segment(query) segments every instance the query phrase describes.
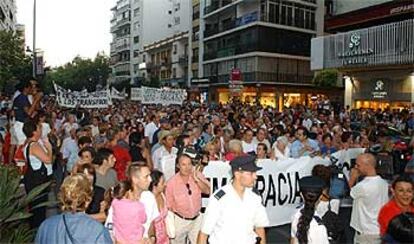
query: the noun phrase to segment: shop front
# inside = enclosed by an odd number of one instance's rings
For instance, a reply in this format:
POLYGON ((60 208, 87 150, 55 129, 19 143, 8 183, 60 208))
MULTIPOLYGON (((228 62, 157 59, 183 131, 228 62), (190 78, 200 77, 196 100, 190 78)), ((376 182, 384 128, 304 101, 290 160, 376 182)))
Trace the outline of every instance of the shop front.
POLYGON ((283 109, 283 107, 293 107, 297 105, 302 105, 311 106, 315 105, 318 100, 330 98, 333 101, 339 102, 343 97, 343 89, 339 88, 322 90, 314 87, 303 87, 272 85, 274 86, 266 85, 257 86, 255 87, 245 86, 237 93, 226 87, 217 87, 212 93, 218 94, 215 102, 226 104, 236 99, 244 103, 251 104, 259 104, 265 107, 269 106, 273 108, 283 109))
POLYGON ((398 109, 410 107, 414 102, 414 42, 413 38, 414 34, 414 19, 411 19, 402 21, 386 24, 323 37, 313 38, 312 45, 311 70, 318 70, 333 68, 338 69, 343 75, 345 86, 344 104, 354 108, 390 109, 398 109))

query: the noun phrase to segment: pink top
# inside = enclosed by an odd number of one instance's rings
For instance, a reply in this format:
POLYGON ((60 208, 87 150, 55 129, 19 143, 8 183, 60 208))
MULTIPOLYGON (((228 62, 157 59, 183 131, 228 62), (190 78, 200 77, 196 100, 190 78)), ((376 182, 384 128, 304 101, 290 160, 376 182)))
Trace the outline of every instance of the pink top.
MULTIPOLYGON (((192 177, 189 177, 189 190, 186 185, 179 173, 170 178, 167 183, 166 190, 167 207, 171 210, 186 218, 192 218, 199 214, 201 207, 201 191, 200 189, 192 177)), ((197 177, 204 182, 209 183, 206 179, 201 173, 197 171, 197 177)))
POLYGON ((160 212, 159 216, 154 219, 153 222, 155 230, 156 240, 156 244, 169 244, 169 238, 167 234, 166 224, 166 220, 168 211, 166 204, 164 195, 162 195, 164 199, 164 208, 159 210, 160 212))
POLYGON ((114 233, 116 241, 122 243, 136 243, 143 238, 144 230, 144 224, 147 218, 144 205, 140 202, 127 199, 124 198, 120 200, 116 199, 112 200, 113 216, 113 221, 114 233))

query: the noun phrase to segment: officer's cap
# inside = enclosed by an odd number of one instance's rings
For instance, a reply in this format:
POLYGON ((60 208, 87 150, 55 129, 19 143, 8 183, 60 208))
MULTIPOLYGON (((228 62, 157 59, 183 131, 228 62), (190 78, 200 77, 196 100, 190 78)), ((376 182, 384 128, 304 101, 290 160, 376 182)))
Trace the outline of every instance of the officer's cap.
POLYGON ((262 169, 262 168, 257 166, 255 160, 256 162, 256 157, 251 155, 247 155, 245 156, 241 156, 237 157, 230 162, 230 164, 232 168, 233 171, 244 171, 255 172, 262 169))
POLYGON ((308 176, 301 178, 299 181, 300 191, 322 191, 325 187, 325 183, 321 178, 314 176, 308 176))

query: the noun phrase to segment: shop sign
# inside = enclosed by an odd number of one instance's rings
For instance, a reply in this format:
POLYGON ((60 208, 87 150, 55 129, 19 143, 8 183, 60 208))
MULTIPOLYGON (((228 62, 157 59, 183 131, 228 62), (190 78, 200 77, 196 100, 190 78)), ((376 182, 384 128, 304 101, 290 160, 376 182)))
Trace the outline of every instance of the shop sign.
POLYGON ((390 14, 395 14, 407 12, 412 11, 414 10, 414 3, 410 4, 408 4, 403 6, 397 7, 390 10, 390 14))
POLYGON ((381 99, 387 97, 387 91, 385 89, 385 84, 383 80, 378 80, 375 82, 374 91, 372 91, 372 97, 374 98, 381 99))
POLYGON ((348 50, 338 53, 338 59, 342 59, 342 63, 345 67, 347 65, 360 64, 364 64, 368 63, 368 59, 367 56, 374 54, 374 50, 372 48, 368 48, 364 49, 360 47, 361 45, 361 36, 359 33, 355 32, 350 35, 350 39, 348 45, 348 50))

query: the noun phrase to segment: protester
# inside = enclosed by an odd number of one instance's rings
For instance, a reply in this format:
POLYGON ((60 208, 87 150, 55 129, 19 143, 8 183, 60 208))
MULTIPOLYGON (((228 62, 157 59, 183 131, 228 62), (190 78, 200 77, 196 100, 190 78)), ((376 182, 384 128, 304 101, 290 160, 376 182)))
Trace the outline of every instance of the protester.
POLYGON ((146 190, 147 190, 151 181, 150 172, 149 168, 146 166, 132 164, 128 170, 131 178, 122 183, 124 187, 118 186, 117 189, 124 189, 117 193, 111 204, 113 211, 113 222, 115 241, 121 243, 144 243, 144 237, 145 229, 144 225, 147 219, 144 203, 140 202, 141 193, 146 190))
POLYGON ((315 210, 316 210, 320 197, 325 186, 325 182, 318 177, 312 176, 308 176, 300 179, 299 184, 301 195, 304 201, 304 206, 296 212, 292 219, 291 226, 291 244, 301 243, 316 244, 328 244, 329 242, 327 231, 325 226, 321 222, 320 218, 321 218, 315 210))
POLYGON ((105 191, 106 191, 112 187, 114 187, 118 182, 117 174, 115 170, 113 168, 115 164, 116 160, 113 154, 112 150, 106 148, 102 148, 97 151, 96 157, 93 162, 96 166, 96 185, 105 189, 105 191))
POLYGON ((112 243, 110 235, 103 225, 89 217, 85 212, 92 199, 92 188, 90 183, 84 174, 76 174, 66 178, 63 183, 59 194, 59 198, 61 205, 61 209, 63 213, 49 218, 42 223, 37 233, 35 243, 112 243))
POLYGON ((240 156, 232 160, 230 164, 232 169, 233 181, 211 195, 206 211, 198 238, 198 244, 215 243, 266 243, 266 236, 264 228, 269 224, 268 218, 259 193, 252 190, 257 178, 256 171, 262 169, 256 165, 254 156, 240 156))
POLYGON ((177 159, 177 166, 179 170, 172 178, 168 180, 166 188, 166 197, 168 209, 175 213, 175 238, 171 240, 172 244, 176 243, 177 244, 185 243, 185 240, 188 238, 192 244, 196 243, 198 233, 201 226, 202 217, 200 213, 201 207, 201 193, 208 194, 210 193, 210 184, 200 171, 196 170, 192 164, 192 158, 186 154, 180 154, 177 159))
POLYGON ((296 132, 296 139, 292 144, 290 150, 290 156, 294 158, 298 158, 302 156, 310 156, 314 155, 318 152, 320 151, 319 147, 316 141, 313 140, 308 138, 308 133, 309 133, 307 129, 303 127, 299 127, 296 132))
MULTIPOLYGON (((26 160, 27 169, 24 175, 24 184, 27 195, 36 187, 51 180, 52 170, 52 147, 48 139, 46 138, 41 139, 42 132, 41 129, 41 124, 32 120, 27 120, 24 124, 22 129, 27 140, 23 149, 24 156, 26 160)), ((30 219, 31 228, 38 228, 42 222, 46 217, 46 206, 31 209, 32 215, 30 219)), ((32 207, 45 202, 48 200, 47 191, 46 189, 40 197, 31 202, 32 207)))
POLYGON ((393 197, 389 202, 382 207, 379 213, 378 218, 378 222, 380 226, 380 232, 381 236, 385 236, 390 220, 396 216, 402 213, 409 212, 414 213, 413 196, 414 196, 413 189, 413 183, 412 179, 408 176, 403 175, 394 180, 391 190, 393 197))
POLYGON ((381 243, 380 234, 380 228, 377 219, 380 209, 388 200, 388 183, 376 174, 376 159, 372 154, 366 153, 358 156, 356 160, 356 165, 351 171, 349 183, 351 190, 350 194, 353 200, 351 219, 350 226, 355 229, 354 244, 364 243, 381 243), (364 176, 363 180, 357 183, 358 176, 364 176))
POLYGON ((152 180, 150 184, 149 189, 155 196, 156 201, 159 214, 153 221, 150 230, 150 236, 155 236, 156 244, 169 244, 169 238, 167 232, 166 220, 168 212, 168 210, 166 202, 166 198, 164 193, 166 186, 165 178, 163 177, 163 173, 157 170, 153 170, 151 173, 151 178, 152 180))
POLYGON ((386 235, 385 235, 383 243, 390 243, 407 244, 414 243, 414 213, 410 212, 406 212, 408 213, 402 213, 396 216, 392 219, 391 220, 388 226, 386 235))

